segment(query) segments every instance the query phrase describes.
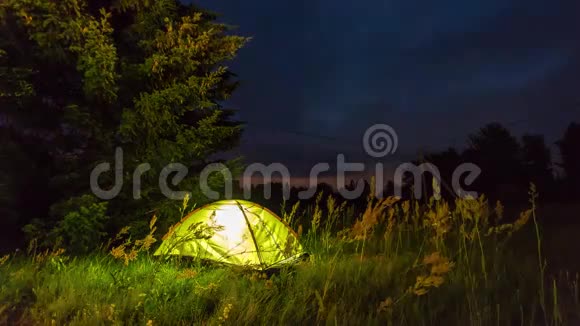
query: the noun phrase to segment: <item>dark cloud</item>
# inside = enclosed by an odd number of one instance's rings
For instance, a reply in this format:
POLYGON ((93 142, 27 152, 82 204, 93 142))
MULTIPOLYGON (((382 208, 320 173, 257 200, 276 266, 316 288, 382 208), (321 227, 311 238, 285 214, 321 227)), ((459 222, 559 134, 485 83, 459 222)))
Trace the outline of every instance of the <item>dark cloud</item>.
POLYGON ((361 137, 367 127, 375 123, 387 123, 396 128, 401 142, 399 159, 413 156, 419 148, 442 148, 448 146, 463 146, 466 135, 488 122, 497 121, 510 125, 515 133, 534 132, 546 134, 549 141, 556 140, 571 119, 579 119, 577 90, 580 85, 580 44, 577 40, 580 29, 580 5, 577 1, 515 0, 460 1, 456 0, 428 1, 424 0, 390 1, 369 0, 361 2, 339 0, 293 1, 204 1, 199 5, 222 13, 222 21, 239 26, 238 32, 254 38, 232 65, 242 80, 242 86, 230 103, 240 109, 240 117, 249 124, 240 151, 249 159, 268 162, 279 161, 298 167, 334 157, 340 151, 362 160, 361 137))

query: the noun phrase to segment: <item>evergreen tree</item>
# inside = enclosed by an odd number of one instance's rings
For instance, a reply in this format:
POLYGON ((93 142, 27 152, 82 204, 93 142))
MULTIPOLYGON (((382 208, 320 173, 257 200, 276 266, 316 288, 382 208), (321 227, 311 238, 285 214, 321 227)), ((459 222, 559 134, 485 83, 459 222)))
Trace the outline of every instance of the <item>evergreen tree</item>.
MULTIPOLYGON (((177 206, 161 193, 158 186, 159 172, 169 163, 182 163, 190 169, 188 176, 179 186, 185 190, 197 189, 195 176, 213 154, 235 147, 241 132, 241 125, 232 120, 232 112, 219 105, 230 96, 237 84, 225 63, 233 58, 248 39, 231 34, 229 26, 215 22, 215 15, 175 0, 146 1, 142 0, 99 1, 93 0, 5 0, 0 5, 0 115, 3 140, 16 144, 25 157, 35 162, 43 177, 36 180, 36 184, 46 184, 44 196, 49 199, 44 210, 48 214, 48 206, 89 192, 89 176, 92 169, 101 161, 112 162, 116 147, 123 148, 124 186, 121 194, 109 203, 109 215, 115 225, 151 217, 143 215, 154 210, 171 216, 171 210, 163 209, 177 206), (141 201, 132 199, 132 172, 140 163, 149 163, 152 169, 143 175, 141 201)), ((112 173, 103 176, 102 188, 110 187, 114 181, 112 173)), ((63 213, 52 218, 61 220, 68 212, 60 209, 63 213)), ((197 195, 194 201, 208 200, 197 195)))
POLYGON ((521 146, 517 139, 502 125, 498 123, 490 123, 483 127, 475 134, 469 135, 468 140, 468 147, 462 155, 465 161, 477 164, 482 171, 481 174, 474 183, 473 188, 481 193, 490 194, 494 194, 499 191, 501 185, 525 186, 527 183, 524 172, 521 146))
POLYGON ((580 128, 580 124, 573 122, 567 128, 562 139, 557 142, 561 157, 561 163, 560 165, 564 170, 566 177, 565 182, 568 194, 570 196, 577 199, 580 194, 580 128))

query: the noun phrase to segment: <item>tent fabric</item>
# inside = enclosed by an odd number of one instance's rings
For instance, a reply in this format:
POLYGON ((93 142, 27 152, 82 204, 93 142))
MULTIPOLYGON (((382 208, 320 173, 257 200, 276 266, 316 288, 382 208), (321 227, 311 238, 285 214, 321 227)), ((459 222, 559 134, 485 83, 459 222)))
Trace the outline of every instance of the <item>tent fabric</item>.
POLYGON ((164 237, 161 245, 153 255, 159 256, 170 255, 189 256, 198 259, 205 259, 233 265, 240 265, 263 269, 289 264, 299 259, 304 253, 303 249, 298 240, 298 235, 283 221, 275 214, 269 210, 252 202, 241 200, 222 200, 207 205, 193 211, 172 227, 164 237))

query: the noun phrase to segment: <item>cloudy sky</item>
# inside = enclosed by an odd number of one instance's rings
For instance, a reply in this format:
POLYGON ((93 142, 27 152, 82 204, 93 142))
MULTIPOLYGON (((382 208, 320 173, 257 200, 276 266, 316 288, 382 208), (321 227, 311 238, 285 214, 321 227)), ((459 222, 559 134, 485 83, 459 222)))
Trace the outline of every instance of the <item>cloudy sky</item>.
POLYGON ((467 134, 492 121, 504 123, 518 136, 526 132, 544 134, 549 144, 559 138, 570 121, 580 119, 580 2, 572 0, 484 0, 470 1, 448 0, 372 0, 350 1, 339 0, 275 1, 203 0, 195 3, 221 14, 220 21, 238 26, 237 33, 254 38, 230 65, 239 76, 242 85, 229 104, 238 109, 240 118, 247 123, 242 145, 235 151, 251 162, 280 162, 288 165, 295 176, 302 175, 316 162, 336 162, 336 153, 344 153, 349 161, 367 160, 361 142, 366 128, 378 123, 388 124, 396 130, 399 140, 398 152, 388 160, 401 161, 415 158, 419 150, 442 149, 449 146, 463 147, 467 134))

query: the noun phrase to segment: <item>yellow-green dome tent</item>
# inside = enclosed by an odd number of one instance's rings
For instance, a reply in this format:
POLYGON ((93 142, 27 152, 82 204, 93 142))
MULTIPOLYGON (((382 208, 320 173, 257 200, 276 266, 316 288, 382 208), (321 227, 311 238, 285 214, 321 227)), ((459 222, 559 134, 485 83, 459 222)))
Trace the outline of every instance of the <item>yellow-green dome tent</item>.
POLYGON ((298 235, 283 221, 275 214, 269 210, 252 202, 241 200, 222 200, 204 206, 195 210, 183 218, 180 222, 173 226, 163 238, 163 242, 153 255, 179 255, 215 261, 228 264, 248 266, 259 269, 265 269, 289 264, 298 260, 304 253, 303 249, 298 240, 298 235))

